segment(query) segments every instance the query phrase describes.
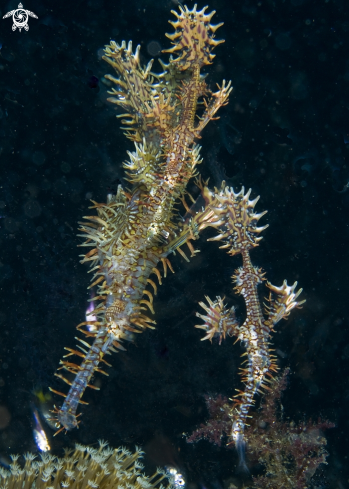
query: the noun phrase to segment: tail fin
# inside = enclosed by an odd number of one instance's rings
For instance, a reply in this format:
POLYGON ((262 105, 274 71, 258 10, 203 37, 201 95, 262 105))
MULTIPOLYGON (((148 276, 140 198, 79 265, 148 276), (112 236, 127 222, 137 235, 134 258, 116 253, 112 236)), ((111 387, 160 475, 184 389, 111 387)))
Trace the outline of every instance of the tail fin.
POLYGON ((245 457, 246 449, 246 443, 243 438, 239 436, 235 443, 236 443, 236 448, 237 450, 239 463, 238 464, 238 472, 243 474, 245 475, 249 475, 250 473, 246 463, 246 455, 245 457))

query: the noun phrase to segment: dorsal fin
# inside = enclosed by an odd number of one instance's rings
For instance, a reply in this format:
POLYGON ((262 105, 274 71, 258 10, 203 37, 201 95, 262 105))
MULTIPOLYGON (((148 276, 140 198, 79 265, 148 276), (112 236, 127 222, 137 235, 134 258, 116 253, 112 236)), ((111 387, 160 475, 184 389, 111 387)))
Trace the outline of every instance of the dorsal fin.
POLYGON ((215 10, 205 16, 205 12, 208 7, 204 7, 201 11, 196 11, 197 5, 194 5, 194 9, 190 10, 185 6, 184 7, 179 6, 180 14, 175 11, 170 11, 176 16, 178 20, 174 22, 168 21, 175 29, 174 34, 165 34, 173 42, 174 46, 162 52, 173 53, 179 54, 176 59, 171 59, 171 63, 175 63, 180 71, 183 71, 197 65, 201 66, 211 64, 215 55, 211 54, 213 48, 225 40, 214 40, 214 33, 223 23, 215 25, 210 24, 211 19, 215 13, 215 10))

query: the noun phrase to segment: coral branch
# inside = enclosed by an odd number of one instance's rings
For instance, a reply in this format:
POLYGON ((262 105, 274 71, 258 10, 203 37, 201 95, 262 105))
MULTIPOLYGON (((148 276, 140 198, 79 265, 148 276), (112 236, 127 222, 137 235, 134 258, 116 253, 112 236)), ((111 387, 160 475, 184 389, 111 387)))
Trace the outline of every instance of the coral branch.
MULTIPOLYGON (((253 477, 253 488, 266 489, 307 489, 310 485, 310 481, 321 464, 326 464, 327 453, 325 449, 326 439, 322 432, 335 426, 332 422, 323 420, 319 418, 317 422, 308 421, 297 424, 293 422, 284 422, 278 415, 282 393, 286 389, 289 370, 287 367, 280 376, 273 379, 269 385, 270 389, 263 398, 260 409, 251 416, 250 426, 246 428, 245 437, 247 442, 250 465, 255 461, 264 466, 263 474, 253 477)), ((209 414, 209 419, 186 438, 188 443, 193 443, 205 439, 220 447, 223 439, 231 432, 231 406, 227 398, 220 395, 216 397, 207 395, 205 399, 209 414)))
POLYGON ((297 424, 293 422, 285 422, 277 418, 276 413, 281 396, 286 387, 289 369, 285 369, 283 373, 279 378, 275 378, 270 385, 270 391, 265 397, 258 413, 253 418, 250 426, 246 431, 250 455, 256 457, 265 469, 265 474, 254 478, 254 487, 262 489, 277 489, 281 487, 287 489, 305 489, 309 486, 310 480, 319 466, 326 463, 326 458, 328 454, 325 449, 326 439, 321 432, 335 426, 333 423, 319 419, 317 423, 311 420, 297 424))

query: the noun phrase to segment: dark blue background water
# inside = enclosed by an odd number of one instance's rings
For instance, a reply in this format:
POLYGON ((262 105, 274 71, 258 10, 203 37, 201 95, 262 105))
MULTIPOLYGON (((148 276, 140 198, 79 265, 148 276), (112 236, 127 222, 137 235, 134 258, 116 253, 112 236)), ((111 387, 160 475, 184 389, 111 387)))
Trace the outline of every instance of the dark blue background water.
MULTIPOLYGON (((262 195, 257 209, 270 211, 263 221, 270 225, 259 248, 252 252, 253 263, 264 268, 272 284, 297 281, 304 289, 305 307, 279 326, 274 338, 281 366, 291 366, 290 386, 283 398, 284 411, 294 421, 321 417, 334 421, 337 427, 327 432, 330 465, 323 469, 319 487, 347 488, 349 335, 348 322, 348 278, 349 164, 349 57, 349 20, 346 0, 229 1, 215 0, 208 6, 218 12, 212 21, 225 23, 216 34, 227 41, 215 50, 216 58, 206 81, 212 89, 224 78, 233 82, 234 90, 220 120, 210 123, 201 140, 204 162, 199 170, 215 186, 224 178, 236 189, 253 187, 253 196, 262 195)), ((0 281, 1 293, 0 400, 12 419, 0 433, 0 454, 35 450, 31 429, 30 393, 34 386, 63 388, 53 375, 66 346, 74 347, 75 325, 84 320, 89 282, 87 267, 79 264, 77 222, 88 212, 89 198, 102 202, 124 177, 121 165, 132 145, 122 134, 113 107, 108 105, 103 75, 111 70, 101 59, 102 47, 112 39, 140 44, 144 64, 170 45, 164 34, 173 30, 167 22, 176 3, 171 1, 99 0, 64 2, 29 0, 23 5, 40 18, 29 18, 29 32, 11 32, 12 19, 0 20, 0 281)), ((230 397, 239 385, 238 370, 242 349, 230 339, 220 346, 201 342, 195 314, 205 294, 226 296, 229 303, 237 305, 239 318, 244 318, 244 303, 232 293, 230 276, 240 264, 240 257, 230 258, 213 243, 205 243, 209 230, 197 245, 202 252, 187 265, 179 255, 171 260, 176 272, 165 281, 155 301, 157 329, 138 336, 127 352, 112 356, 110 378, 100 378, 101 392, 88 392, 79 431, 59 436, 51 442, 55 453, 77 441, 90 444, 102 437, 114 445, 138 443, 148 448, 150 461, 159 465, 177 462, 192 482, 220 488, 235 473, 235 452, 207 444, 187 445, 181 433, 189 433, 207 417, 202 395, 217 392, 230 397)), ((0 4, 0 16, 17 7, 17 0, 0 4)), ((155 60, 154 70, 162 70, 155 60)))

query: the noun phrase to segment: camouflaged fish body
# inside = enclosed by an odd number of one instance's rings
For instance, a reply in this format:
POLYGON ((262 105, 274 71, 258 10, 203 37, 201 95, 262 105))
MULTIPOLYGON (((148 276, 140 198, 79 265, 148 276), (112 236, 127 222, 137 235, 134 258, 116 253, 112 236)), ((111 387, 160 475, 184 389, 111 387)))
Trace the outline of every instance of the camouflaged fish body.
MULTIPOLYGON (((224 242, 219 248, 226 249, 231 256, 241 254, 243 266, 238 268, 232 278, 235 285, 234 291, 243 296, 246 307, 246 318, 242 325, 237 321, 233 307, 229 309, 219 295, 214 302, 207 296, 207 304, 201 301, 200 305, 207 314, 195 314, 205 322, 195 327, 204 330, 206 334, 203 340, 219 337, 219 343, 228 336, 236 337, 236 341, 240 341, 246 350, 244 364, 240 371, 244 389, 235 389, 238 393, 234 396, 231 412, 232 426, 230 436, 231 441, 241 448, 244 443, 244 431, 250 408, 255 403, 255 395, 268 387, 268 380, 278 369, 275 356, 270 346, 270 338, 276 324, 282 319, 287 319, 292 309, 300 307, 306 301, 296 301, 303 289, 296 291, 297 281, 290 287, 285 280, 281 287, 277 287, 268 282, 266 284, 270 291, 268 302, 263 313, 258 294, 257 287, 265 281, 263 270, 252 265, 249 251, 258 246, 262 238, 260 235, 269 225, 258 227, 258 222, 267 212, 255 213, 254 208, 259 199, 249 200, 251 188, 246 194, 243 187, 237 194, 223 182, 220 190, 211 191, 206 187, 202 187, 202 192, 206 202, 206 209, 194 217, 199 232, 208 227, 214 227, 219 234, 208 241, 224 242)), ((241 455, 244 450, 238 450, 241 455)))
POLYGON ((202 66, 211 64, 213 58, 212 49, 221 42, 214 39, 214 33, 219 26, 209 24, 214 12, 205 15, 206 7, 198 12, 195 5, 192 10, 180 7, 180 13, 173 12, 178 20, 171 22, 176 32, 167 36, 172 40, 173 47, 165 52, 172 53, 168 64, 162 63, 163 73, 157 75, 151 72, 152 61, 143 69, 140 64, 139 47, 132 53, 132 43, 119 45, 113 42, 106 46, 104 59, 114 68, 118 76, 106 75, 107 79, 113 84, 109 101, 118 105, 125 113, 120 115, 127 137, 135 142, 135 150, 129 153, 129 160, 124 166, 131 189, 125 190, 119 185, 116 196, 109 196, 106 204, 92 203, 97 215, 87 216, 87 223, 81 225, 80 231, 87 241, 82 245, 93 248, 83 257, 82 262, 91 261, 93 276, 91 287, 97 287, 96 306, 93 312, 94 318, 79 325, 78 329, 94 341, 92 345, 81 339, 78 349, 68 349, 60 368, 68 372, 68 377, 56 374, 71 387, 67 395, 52 389, 55 393, 65 397, 62 407, 54 409, 58 428, 70 430, 78 425, 76 411, 86 387, 97 388, 90 382, 95 372, 105 373, 100 367, 101 363, 108 364, 103 356, 117 349, 124 349, 122 342, 129 339, 131 334, 140 332, 156 323, 146 311, 153 313, 153 294, 158 286, 149 276, 154 273, 161 284, 161 275, 156 267, 162 260, 165 276, 168 267, 172 268, 167 256, 176 249, 187 259, 180 247, 187 244, 193 256, 195 250, 190 242, 198 237, 196 227, 191 222, 183 224, 175 208, 179 200, 183 201, 189 179, 196 175, 196 167, 200 161, 199 148, 195 142, 208 122, 213 119, 218 109, 227 102, 231 87, 223 82, 216 93, 210 94, 200 73, 202 66), (194 123, 197 112, 198 98, 209 96, 208 100, 204 99, 205 109, 197 124, 194 123), (81 365, 65 360, 73 355, 83 359, 81 365), (152 292, 145 287, 152 286, 152 292))

